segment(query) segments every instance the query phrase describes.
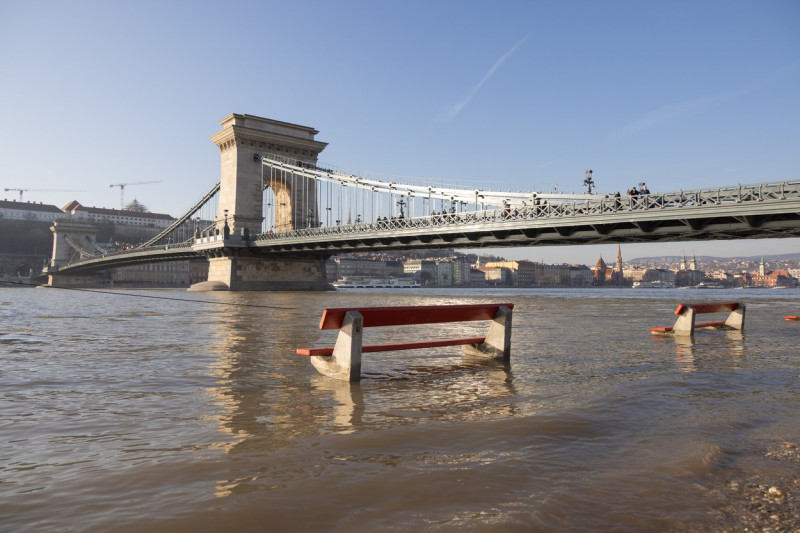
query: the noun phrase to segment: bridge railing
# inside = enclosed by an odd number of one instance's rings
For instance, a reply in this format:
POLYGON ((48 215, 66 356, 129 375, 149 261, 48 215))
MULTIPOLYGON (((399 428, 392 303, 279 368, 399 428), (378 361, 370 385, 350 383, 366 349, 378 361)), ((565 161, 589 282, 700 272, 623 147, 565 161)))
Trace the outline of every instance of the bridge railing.
POLYGON ((426 229, 445 226, 478 224, 518 220, 603 215, 660 209, 675 209, 749 202, 776 201, 800 197, 800 180, 726 187, 628 196, 599 195, 595 198, 578 201, 542 201, 529 205, 525 203, 513 205, 500 209, 438 214, 423 217, 383 219, 375 221, 334 226, 299 229, 287 232, 259 234, 253 237, 254 242, 262 242, 278 239, 304 238, 328 235, 354 234, 419 228, 426 229))
MULTIPOLYGON (((329 235, 347 235, 415 229, 428 230, 439 227, 465 226, 523 220, 599 216, 658 210, 675 210, 716 205, 752 203, 800 198, 800 181, 784 181, 725 187, 630 196, 600 195, 589 199, 568 201, 542 200, 531 203, 522 202, 499 209, 494 209, 436 214, 422 217, 382 219, 374 221, 332 226, 307 228, 277 233, 267 233, 251 236, 249 242, 253 243, 306 238, 317 238, 329 235)), ((153 251, 180 251, 191 250, 192 246, 200 242, 196 234, 195 238, 180 242, 144 246, 127 251, 105 252, 104 257, 153 251)), ((225 243, 227 237, 219 235, 213 239, 225 243)), ((96 258, 77 261, 96 261, 103 258, 96 258)), ((200 231, 200 235, 210 235, 209 231, 200 231)))

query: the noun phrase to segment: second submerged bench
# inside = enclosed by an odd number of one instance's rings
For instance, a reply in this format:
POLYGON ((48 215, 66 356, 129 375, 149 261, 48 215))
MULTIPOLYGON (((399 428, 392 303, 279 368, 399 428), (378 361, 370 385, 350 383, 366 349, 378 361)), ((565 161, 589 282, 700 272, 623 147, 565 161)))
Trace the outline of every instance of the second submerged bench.
MULTIPOLYGON (((324 309, 318 329, 340 329, 335 346, 315 348, 298 348, 295 353, 311 357, 311 362, 319 372, 327 376, 348 381, 359 381, 361 372, 361 353, 461 345, 464 353, 495 358, 509 359, 513 303, 483 304, 346 308, 324 309), (363 345, 363 327, 394 326, 472 321, 493 320, 486 337, 475 337, 423 340, 417 340, 399 343, 363 345)), ((416 336, 412 330, 410 337, 416 336)))
POLYGON ((720 303, 679 304, 674 313, 678 318, 673 326, 651 328, 651 335, 666 335, 671 334, 692 336, 695 329, 706 328, 743 330, 746 305, 736 302, 720 303), (696 322, 696 314, 729 312, 728 317, 724 320, 701 322, 696 322))

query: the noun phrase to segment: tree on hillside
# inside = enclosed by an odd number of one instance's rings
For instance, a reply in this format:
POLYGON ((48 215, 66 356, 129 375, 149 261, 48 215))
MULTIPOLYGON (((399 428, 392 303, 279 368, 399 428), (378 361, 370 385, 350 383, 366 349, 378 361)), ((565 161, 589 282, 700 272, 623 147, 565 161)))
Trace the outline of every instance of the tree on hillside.
POLYGON ((124 210, 132 211, 137 212, 149 212, 146 206, 142 204, 136 199, 134 200, 125 206, 124 205, 124 210))

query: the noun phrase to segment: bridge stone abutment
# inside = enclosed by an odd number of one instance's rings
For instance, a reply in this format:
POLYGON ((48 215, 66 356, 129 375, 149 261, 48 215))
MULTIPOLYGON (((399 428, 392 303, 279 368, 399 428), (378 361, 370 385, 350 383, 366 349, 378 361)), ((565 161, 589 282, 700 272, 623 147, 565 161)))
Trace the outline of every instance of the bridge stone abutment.
POLYGON ((53 250, 51 259, 46 271, 48 279, 47 286, 54 287, 91 287, 100 285, 96 274, 78 274, 58 273, 59 268, 68 264, 77 256, 81 254, 80 250, 84 248, 91 249, 99 229, 93 224, 67 220, 56 220, 50 229, 53 234, 53 250))
POLYGON ((251 115, 231 114, 220 122, 222 130, 210 138, 220 149, 221 163, 221 175, 218 210, 215 222, 225 244, 223 248, 209 249, 209 282, 194 285, 193 290, 320 290, 329 288, 325 276, 325 260, 320 258, 284 257, 280 258, 262 257, 250 250, 245 236, 261 233, 263 218, 263 191, 267 186, 273 189, 275 202, 273 227, 277 233, 318 225, 318 213, 315 182, 307 177, 288 172, 270 171, 262 166, 261 158, 265 156, 286 161, 299 166, 316 166, 319 153, 328 145, 314 139, 318 131, 312 128, 251 115))
POLYGON ((325 272, 325 259, 317 258, 269 258, 232 254, 232 256, 209 258, 209 269, 208 282, 193 285, 189 290, 276 291, 318 291, 330 289, 325 272))

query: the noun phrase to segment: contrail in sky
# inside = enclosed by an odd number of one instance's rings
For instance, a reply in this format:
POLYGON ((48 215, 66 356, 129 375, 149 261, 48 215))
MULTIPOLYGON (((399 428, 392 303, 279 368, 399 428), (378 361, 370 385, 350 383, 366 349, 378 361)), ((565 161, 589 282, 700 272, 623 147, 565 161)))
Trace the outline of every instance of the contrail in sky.
POLYGON ((484 76, 470 91, 467 96, 455 105, 448 111, 443 114, 442 121, 445 122, 449 121, 456 117, 460 112, 471 100, 477 93, 482 86, 508 58, 512 56, 517 49, 526 41, 529 35, 526 35, 495 62, 484 76))
POLYGON ((741 87, 733 91, 698 98, 670 105, 663 106, 647 113, 622 127, 608 137, 611 142, 618 142, 642 131, 675 121, 699 115, 728 102, 758 91, 764 88, 780 82, 800 68, 800 62, 795 62, 761 79, 741 87))

